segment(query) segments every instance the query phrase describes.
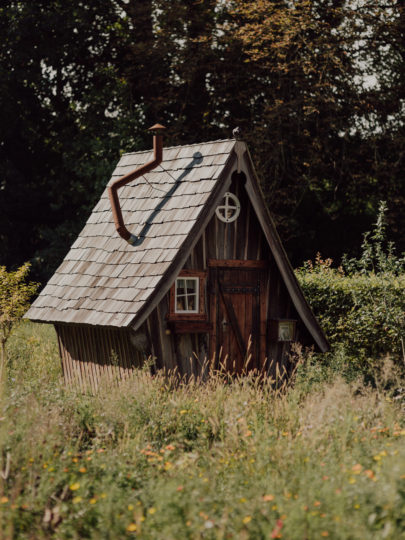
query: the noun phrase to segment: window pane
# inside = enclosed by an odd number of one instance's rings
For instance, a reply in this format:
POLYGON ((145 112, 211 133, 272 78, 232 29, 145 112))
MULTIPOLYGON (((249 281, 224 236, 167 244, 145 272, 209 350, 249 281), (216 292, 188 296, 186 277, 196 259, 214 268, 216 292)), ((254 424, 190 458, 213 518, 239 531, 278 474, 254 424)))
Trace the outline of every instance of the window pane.
POLYGON ((187 293, 188 294, 194 294, 196 291, 196 287, 197 283, 196 280, 187 279, 186 281, 187 293))
POLYGON ((188 296, 188 310, 191 311, 195 311, 196 307, 195 303, 196 297, 194 296, 188 296))
POLYGON ((178 297, 176 301, 176 311, 185 311, 186 309, 186 304, 185 306, 186 298, 186 297, 182 296, 184 297, 178 297))
POLYGON ((184 295, 185 293, 185 280, 183 279, 178 279, 177 282, 177 294, 180 295, 184 295))

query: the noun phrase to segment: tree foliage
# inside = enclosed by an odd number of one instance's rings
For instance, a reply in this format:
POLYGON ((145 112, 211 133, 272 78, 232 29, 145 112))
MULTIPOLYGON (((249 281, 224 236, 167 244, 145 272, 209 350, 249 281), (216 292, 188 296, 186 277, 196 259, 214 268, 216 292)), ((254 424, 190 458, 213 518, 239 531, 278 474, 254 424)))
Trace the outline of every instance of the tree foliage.
POLYGON ((0 263, 14 265, 32 258, 35 272, 42 279, 48 276, 72 242, 122 151, 149 148, 151 143, 145 129, 158 120, 169 127, 166 144, 173 145, 229 137, 233 128, 239 124, 252 151, 268 202, 295 262, 299 263, 318 249, 339 258, 345 250, 354 252, 381 199, 389 199, 390 212, 388 218, 397 244, 404 226, 402 174, 404 163, 404 57, 405 10, 399 0, 372 1, 280 0, 206 0, 199 2, 192 0, 96 0, 90 3, 55 0, 37 2, 5 0, 0 9, 0 98, 3 105, 0 114, 0 263))
POLYGON ((29 307, 29 301, 38 288, 38 284, 33 282, 26 282, 30 267, 30 263, 26 263, 15 271, 11 272, 7 272, 6 267, 0 265, 0 381, 1 383, 4 366, 6 362, 6 344, 14 327, 20 320, 29 307))

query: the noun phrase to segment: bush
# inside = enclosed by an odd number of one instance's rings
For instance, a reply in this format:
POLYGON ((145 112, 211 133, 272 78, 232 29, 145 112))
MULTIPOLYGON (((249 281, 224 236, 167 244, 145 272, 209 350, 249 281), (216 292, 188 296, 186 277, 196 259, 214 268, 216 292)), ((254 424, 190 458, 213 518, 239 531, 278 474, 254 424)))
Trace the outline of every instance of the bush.
POLYGON ((360 360, 388 355, 393 355, 396 359, 405 361, 404 341, 405 337, 405 258, 396 257, 392 244, 387 244, 385 240, 386 227, 384 217, 386 209, 385 203, 381 203, 379 215, 373 231, 365 235, 362 247, 362 253, 359 259, 344 258, 342 266, 337 269, 332 267, 332 259, 323 260, 318 253, 315 263, 309 261, 297 271, 297 276, 305 294, 328 338, 333 346, 341 344, 350 355, 360 360))

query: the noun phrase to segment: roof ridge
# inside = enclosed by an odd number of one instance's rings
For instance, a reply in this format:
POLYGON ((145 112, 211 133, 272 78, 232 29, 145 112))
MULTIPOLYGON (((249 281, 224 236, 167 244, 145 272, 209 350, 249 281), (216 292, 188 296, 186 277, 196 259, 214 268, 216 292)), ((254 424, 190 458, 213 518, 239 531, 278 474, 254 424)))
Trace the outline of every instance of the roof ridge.
MULTIPOLYGON (((182 145, 176 145, 167 147, 163 147, 163 150, 169 150, 177 148, 183 148, 195 146, 199 146, 209 144, 218 143, 229 142, 233 141, 236 142, 236 139, 232 138, 228 138, 230 139, 221 139, 202 142, 182 145)), ((153 149, 152 147, 151 149, 132 152, 126 152, 121 155, 122 158, 122 156, 146 153, 150 153, 153 149)))

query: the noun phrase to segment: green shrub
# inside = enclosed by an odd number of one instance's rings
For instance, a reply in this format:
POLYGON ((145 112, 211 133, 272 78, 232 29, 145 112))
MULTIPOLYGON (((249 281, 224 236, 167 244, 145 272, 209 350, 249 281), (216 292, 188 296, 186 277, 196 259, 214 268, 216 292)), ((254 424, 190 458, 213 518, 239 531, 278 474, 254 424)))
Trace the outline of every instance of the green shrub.
POLYGON ((344 258, 341 268, 332 268, 332 259, 323 260, 318 253, 315 263, 309 261, 297 271, 297 276, 305 294, 319 321, 332 345, 342 345, 349 354, 361 361, 367 358, 376 358, 386 355, 393 355, 396 359, 405 361, 404 341, 405 337, 405 258, 395 256, 393 245, 385 242, 386 228, 384 217, 386 209, 385 203, 381 203, 380 210, 374 229, 365 235, 362 247, 362 253, 359 259, 344 258))

